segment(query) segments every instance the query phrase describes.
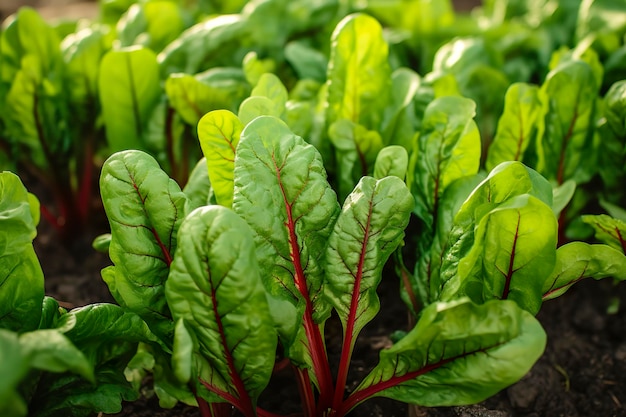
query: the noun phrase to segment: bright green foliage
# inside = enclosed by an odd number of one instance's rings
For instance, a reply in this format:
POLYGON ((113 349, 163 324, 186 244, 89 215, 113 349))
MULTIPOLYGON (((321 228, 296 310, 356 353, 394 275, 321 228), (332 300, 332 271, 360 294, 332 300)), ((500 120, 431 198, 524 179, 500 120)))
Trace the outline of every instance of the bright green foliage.
POLYGON ((378 153, 374 168, 374 177, 380 179, 389 176, 395 176, 403 180, 404 180, 407 172, 408 164, 408 154, 405 148, 397 145, 392 145, 384 148, 378 153))
POLYGON ((176 2, 168 1, 152 1, 141 4, 133 4, 118 21, 117 26, 117 34, 121 47, 126 47, 135 45, 139 45, 147 47, 156 52, 160 51, 171 42, 175 40, 184 29, 186 25, 184 13, 181 7, 176 2))
POLYGON ((25 189, 19 177, 9 172, 2 172, 0 176, 0 217, 2 221, 0 232, 0 328, 22 332, 36 329, 39 324, 41 313, 39 309, 44 296, 43 279, 43 273, 33 247, 32 242, 36 235, 36 226, 39 220, 39 201, 25 189))
POLYGON ((346 200, 329 238, 326 256, 326 279, 324 289, 324 295, 337 312, 344 328, 345 337, 354 343, 359 332, 378 312, 380 307, 376 290, 381 280, 384 263, 400 243, 403 237, 413 205, 413 199, 408 189, 402 180, 393 176, 377 180, 371 177, 363 177, 346 200))
POLYGON ((578 183, 587 181, 596 169, 596 164, 593 152, 589 152, 593 138, 591 131, 595 109, 596 98, 599 87, 592 70, 588 64, 582 61, 566 61, 549 73, 542 87, 543 93, 548 97, 549 103, 545 121, 545 133, 539 144, 537 151, 539 158, 537 168, 545 177, 560 184, 569 179, 573 179, 578 183))
POLYGON ((439 406, 476 403, 496 394, 503 386, 514 383, 524 375, 543 352, 546 342, 546 335, 538 321, 530 314, 509 301, 491 301, 482 305, 475 305, 466 299, 447 303, 435 303, 423 311, 415 327, 402 339, 391 348, 381 351, 379 364, 351 395, 355 404, 370 391, 383 388, 379 395, 405 402, 427 406, 439 406))
POLYGON ((590 277, 596 279, 611 277, 622 281, 626 279, 626 258, 623 251, 615 249, 608 245, 596 244, 592 245, 582 242, 572 242, 558 248, 556 255, 556 263, 553 271, 544 284, 542 290, 544 300, 553 299, 563 294, 573 285, 582 279, 590 277))
POLYGON ((585 215, 581 217, 584 222, 592 226, 595 232, 595 237, 604 243, 626 254, 626 221, 622 220, 606 215, 585 215))
POLYGON ((135 149, 146 150, 147 146, 145 137, 148 120, 160 97, 159 76, 156 55, 150 49, 135 47, 107 52, 100 63, 99 87, 103 118, 108 142, 112 152, 128 149, 135 149))
POLYGON ((259 264, 265 286, 282 307, 270 306, 281 314, 277 318, 281 337, 289 356, 300 364, 308 361, 307 345, 302 345, 303 329, 299 325, 305 312, 313 319, 313 306, 323 311, 321 293, 324 271, 323 267, 325 248, 339 209, 336 196, 326 179, 326 175, 320 155, 314 148, 292 133, 284 123, 272 117, 264 116, 256 119, 244 129, 237 151, 234 174, 234 194, 233 209, 253 228, 259 264), (282 308, 289 308, 289 314, 283 313, 282 308), (292 321, 298 324, 294 329, 292 321))
POLYGON ((103 270, 102 274, 116 300, 123 306, 141 315, 159 335, 171 331, 170 313, 163 294, 165 282, 176 246, 178 228, 188 209, 187 197, 182 192, 176 183, 163 172, 153 158, 141 151, 128 151, 115 154, 109 158, 103 167, 101 177, 101 190, 104 205, 111 227, 112 236, 109 253, 114 265, 103 270))
POLYGON ((223 109, 232 111, 236 111, 240 104, 249 94, 250 88, 245 79, 242 70, 222 68, 205 71, 194 76, 179 73, 170 75, 165 84, 165 91, 171 106, 187 124, 195 127, 203 116, 210 111, 223 109))
POLYGON ((167 300, 175 320, 179 321, 177 336, 184 320, 184 326, 193 338, 194 354, 194 377, 211 384, 215 388, 244 402, 248 397, 248 406, 254 409, 257 397, 267 384, 272 371, 277 339, 273 327, 268 305, 255 256, 255 248, 250 227, 238 216, 229 209, 218 206, 198 208, 186 217, 179 230, 179 242, 166 288, 167 300))
POLYGON ((202 158, 196 165, 190 174, 188 181, 182 191, 188 198, 190 211, 198 207, 211 204, 215 196, 211 184, 207 171, 207 163, 205 158, 202 158))
POLYGON ((531 143, 535 136, 541 137, 543 132, 543 107, 539 87, 528 84, 517 83, 511 85, 506 93, 504 110, 498 122, 497 130, 489 151, 485 165, 488 170, 492 170, 496 166, 502 162, 509 161, 523 161, 524 153, 531 143))
POLYGON ((204 115, 198 124, 198 135, 201 147, 206 159, 208 173, 213 189, 217 203, 226 207, 232 207, 234 185, 233 176, 236 150, 244 125, 237 116, 226 110, 217 110, 204 115))
POLYGON ((421 131, 415 142, 408 170, 408 183, 416 200, 415 213, 428 224, 432 224, 436 216, 441 196, 449 185, 457 179, 476 174, 479 167, 481 148, 480 137, 477 126, 473 120, 475 113, 475 106, 472 101, 461 97, 448 96, 437 99, 428 105, 423 119, 421 131))
POLYGON ((252 91, 250 97, 244 100, 240 105, 238 115, 243 124, 247 124, 257 117, 263 115, 272 116, 280 118, 284 112, 286 103, 288 99, 288 93, 284 85, 276 75, 269 73, 261 75, 257 84, 252 91))

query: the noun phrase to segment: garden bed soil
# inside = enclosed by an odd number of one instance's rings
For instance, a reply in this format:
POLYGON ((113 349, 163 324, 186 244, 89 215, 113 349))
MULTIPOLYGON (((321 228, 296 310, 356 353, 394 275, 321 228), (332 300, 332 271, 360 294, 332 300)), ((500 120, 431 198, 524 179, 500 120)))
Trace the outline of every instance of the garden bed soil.
MULTIPOLYGON (((397 417, 410 415, 414 417, 593 417, 626 417, 626 283, 615 284, 609 280, 599 281, 588 280, 579 283, 562 297, 545 303, 538 316, 548 335, 547 349, 539 361, 521 381, 481 404, 467 407, 411 408, 394 401, 382 398, 370 400, 353 411, 353 417, 397 417), (618 301, 621 308, 610 315, 608 309, 618 301)), ((59 244, 53 229, 42 220, 35 245, 46 279, 46 294, 57 298, 67 309, 91 303, 114 301, 100 275, 100 270, 111 263, 106 255, 91 249, 91 240, 100 233, 107 231, 106 220, 100 215, 94 226, 68 248, 59 244)), ((355 349, 349 388, 354 388, 357 383, 378 360, 378 351, 391 343, 388 336, 394 331, 405 329, 407 324, 406 310, 398 295, 398 280, 393 274, 385 276, 379 290, 381 310, 376 319, 365 328, 355 349)), ((274 375, 271 384, 261 397, 261 405, 270 410, 287 414, 297 413, 299 404, 290 369, 286 369, 274 375)), ((197 409, 181 405, 171 410, 162 410, 146 385, 147 396, 135 402, 124 404, 123 411, 115 417, 200 417, 197 409)), ((337 360, 341 344, 339 323, 332 319, 327 327, 326 335, 331 359, 337 360)))

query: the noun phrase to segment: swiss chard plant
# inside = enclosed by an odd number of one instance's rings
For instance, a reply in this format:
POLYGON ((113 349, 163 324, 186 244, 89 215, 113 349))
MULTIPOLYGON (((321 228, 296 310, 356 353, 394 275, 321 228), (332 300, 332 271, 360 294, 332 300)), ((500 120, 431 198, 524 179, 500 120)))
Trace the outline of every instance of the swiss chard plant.
POLYGON ((140 314, 171 351, 151 352, 169 368, 156 383, 171 397, 188 400, 194 396, 204 415, 217 415, 217 403, 229 403, 246 416, 277 414, 257 407, 257 401, 272 376, 278 344, 283 358, 293 366, 302 400, 303 416, 344 416, 370 397, 383 396, 421 405, 468 404, 486 398, 522 377, 543 351, 546 336, 535 318, 512 301, 492 300, 477 305, 466 298, 434 303, 422 311, 416 325, 393 347, 381 352, 380 362, 352 393, 346 390, 353 350, 361 329, 379 312, 378 288, 384 264, 401 242, 415 201, 403 181, 394 175, 381 178, 363 177, 341 206, 326 177, 320 153, 273 116, 260 116, 242 128, 232 113, 210 113, 211 127, 202 137, 215 132, 212 155, 204 147, 216 199, 221 205, 202 206, 192 210, 190 200, 145 152, 127 151, 113 155, 104 165, 100 186, 112 229, 110 252, 115 265, 102 272, 114 295, 124 307, 140 314), (338 364, 330 362, 323 333, 331 312, 339 317, 344 335, 338 364), (210 162, 221 158, 222 165, 210 162))
POLYGON ((73 416, 87 416, 97 412, 113 413, 121 411, 121 400, 135 400, 139 394, 124 377, 124 370, 135 353, 139 342, 159 343, 138 315, 111 304, 95 304, 67 311, 54 299, 44 296, 44 276, 32 244, 39 218, 39 202, 32 194, 28 193, 19 178, 10 172, 1 172, 0 177, 0 211, 3 226, 0 232, 0 350, 0 365, 3 377, 0 386, 0 413, 9 417, 66 415, 73 416))

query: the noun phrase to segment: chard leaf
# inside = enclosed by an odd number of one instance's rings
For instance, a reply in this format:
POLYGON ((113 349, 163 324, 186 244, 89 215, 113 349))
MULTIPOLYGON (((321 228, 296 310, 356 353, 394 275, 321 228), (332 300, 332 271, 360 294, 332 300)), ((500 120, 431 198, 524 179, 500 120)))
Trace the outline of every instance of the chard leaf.
POLYGON ((378 153, 383 147, 382 139, 379 133, 374 130, 368 130, 363 126, 345 119, 341 119, 330 126, 328 134, 336 150, 339 172, 339 193, 340 197, 347 196, 361 177, 370 174, 378 153))
POLYGON ((67 108, 62 86, 64 66, 60 48, 60 39, 56 32, 32 7, 21 7, 12 19, 7 20, 7 25, 0 37, 0 61, 2 65, 0 76, 0 117, 4 123, 3 132, 13 144, 26 149, 28 154, 19 157, 47 170, 48 164, 53 163, 49 154, 58 156, 67 152, 67 131, 62 122, 67 118, 67 108))
POLYGON ((101 60, 98 83, 103 119, 105 126, 107 140, 112 152, 128 149, 146 149, 146 130, 150 116, 159 101, 161 92, 159 77, 159 69, 156 56, 150 49, 138 47, 132 47, 109 51, 101 60))
POLYGON ((163 50, 158 56, 159 66, 165 79, 169 74, 178 73, 196 74, 210 67, 227 66, 233 66, 241 63, 241 59, 234 63, 232 57, 236 57, 238 53, 225 54, 221 52, 236 50, 243 37, 246 23, 245 17, 239 14, 213 16, 187 29, 168 45, 163 50))
MULTIPOLYGON (((344 352, 351 352, 359 332, 378 312, 380 305, 376 290, 380 282, 383 267, 391 254, 401 242, 413 207, 413 199, 403 180, 393 176, 377 180, 371 177, 363 177, 353 191, 347 198, 329 239, 326 254, 326 277, 324 285, 324 295, 337 312, 344 328, 344 352)), ((347 361, 339 372, 347 372, 347 361)))
POLYGON ((329 308, 324 305, 321 295, 324 274, 323 265, 327 241, 339 211, 336 195, 327 181, 322 159, 316 149, 291 132, 283 122, 275 118, 264 116, 256 119, 244 129, 237 151, 235 166, 235 187, 233 208, 253 229, 260 269, 265 286, 271 294, 271 309, 283 314, 274 315, 286 353, 297 365, 311 364, 310 355, 323 355, 321 335, 316 327, 327 315, 329 308), (312 339, 320 348, 308 345, 312 339))
POLYGON ((440 276, 436 283, 440 289, 440 296, 442 300, 456 298, 459 294, 461 283, 458 272, 459 261, 467 255, 474 246, 475 234, 475 228, 481 222, 482 218, 490 213, 495 209, 520 195, 529 195, 537 198, 548 206, 552 205, 553 192, 551 184, 543 177, 535 171, 516 161, 510 161, 502 163, 492 170, 489 174, 471 193, 463 203, 454 217, 454 222, 448 241, 451 245, 445 255, 441 257, 442 262, 440 276))
POLYGON ((20 417, 27 415, 27 407, 22 398, 18 393, 17 389, 21 381, 27 375, 29 368, 28 360, 23 354, 17 333, 4 329, 0 329, 0 367, 3 371, 3 376, 0 380, 0 411, 2 415, 20 417))
POLYGON ((28 193, 18 176, 9 172, 1 172, 0 177, 0 216, 2 223, 0 230, 0 328, 22 332, 37 329, 41 318, 41 307, 44 296, 44 279, 42 270, 31 242, 36 237, 36 223, 39 219, 39 202, 35 197, 28 193))
POLYGON ((336 26, 331 39, 331 52, 327 76, 329 86, 327 99, 328 105, 326 117, 328 126, 340 120, 347 120, 363 126, 367 129, 378 129, 381 124, 391 85, 391 71, 388 61, 388 45, 384 39, 380 23, 370 16, 363 14, 353 14, 346 17, 336 26))
POLYGON ((523 161, 524 154, 535 134, 541 136, 543 128, 543 114, 544 108, 538 86, 522 83, 514 83, 508 89, 505 96, 504 110, 498 122, 497 130, 489 151, 486 163, 486 169, 491 170, 500 163, 506 161, 523 161))
POLYGON ((243 59, 242 66, 245 77, 249 84, 253 85, 257 85, 262 75, 266 73, 273 73, 276 69, 276 62, 271 59, 260 59, 255 51, 251 51, 246 54, 243 59))
POLYGON ((25 333, 20 336, 20 344, 23 354, 28 360, 31 368, 57 373, 69 371, 80 375, 91 382, 95 382, 93 367, 82 352, 64 335, 58 329, 45 329, 25 333))
POLYGON ((133 150, 115 153, 104 163, 100 180, 100 185, 104 208, 110 223, 112 236, 109 253, 114 266, 105 268, 102 272, 103 277, 119 304, 140 315, 160 337, 163 333, 171 331, 170 315, 163 292, 176 244, 176 235, 180 224, 188 210, 188 200, 177 184, 162 171, 154 158, 140 151, 133 150))
POLYGON ((221 109, 236 111, 240 104, 249 94, 249 87, 240 70, 236 69, 226 68, 222 69, 214 69, 192 76, 192 75, 176 73, 169 76, 165 83, 165 91, 172 106, 185 122, 193 126, 197 125, 200 119, 207 113, 214 110, 221 109))
MULTIPOLYGON (((184 320, 185 326, 194 337, 197 347, 194 362, 200 379, 210 391, 246 411, 246 407, 254 407, 259 394, 266 386, 272 373, 277 341, 256 259, 254 242, 250 228, 242 219, 229 209, 219 206, 197 208, 182 222, 179 234, 179 244, 166 287, 166 296, 175 320, 184 320)), ((177 374, 185 374, 178 360, 177 374)), ((177 338, 181 338, 180 327, 177 332, 177 338)))
POLYGON ((382 135, 385 139, 385 144, 401 145, 409 151, 412 147, 412 139, 415 133, 414 125, 417 123, 411 118, 414 118, 414 111, 412 111, 412 104, 421 82, 419 75, 409 68, 399 68, 393 72, 392 76, 391 96, 389 105, 385 110, 385 119, 383 124, 382 135))
POLYGON ((197 163, 191 173, 187 182, 182 191, 187 197, 189 201, 189 211, 201 206, 203 206, 211 204, 211 200, 214 196, 214 192, 207 172, 207 165, 206 158, 201 158, 197 163))
POLYGON ((159 51, 175 39, 185 28, 185 23, 182 9, 179 5, 173 2, 165 1, 153 1, 141 4, 133 4, 117 22, 116 29, 121 46, 124 47, 135 45, 142 45, 148 47, 154 51, 159 51))
POLYGON ((203 116, 198 125, 198 135, 201 147, 206 160, 208 173, 217 203, 226 207, 231 207, 233 199, 233 175, 236 150, 244 125, 237 116, 227 110, 215 110, 203 116))
POLYGON ((470 249, 456 246, 457 243, 463 243, 462 239, 457 239, 454 219, 463 203, 484 177, 479 175, 460 178, 449 185, 443 193, 439 202, 437 217, 437 223, 434 228, 434 236, 425 242, 426 249, 422 249, 415 270, 415 279, 413 285, 413 297, 406 293, 402 295, 417 315, 416 299, 409 299, 418 297, 424 306, 440 299, 444 285, 450 277, 457 275, 457 264, 450 265, 450 259, 455 259, 459 253, 464 254, 470 249))
POLYGON ((316 49, 309 46, 304 41, 293 41, 286 44, 284 50, 285 58, 294 69, 297 74, 299 79, 311 79, 321 83, 325 82, 328 63, 327 57, 323 53, 316 49))
POLYGON ((392 145, 383 148, 378 154, 376 160, 374 168, 374 177, 380 179, 389 176, 394 176, 404 180, 406 176, 408 165, 408 153, 404 147, 397 145, 392 145))
POLYGON ((548 74, 542 89, 550 102, 545 121, 545 132, 538 147, 538 171, 551 180, 555 180, 559 185, 568 179, 573 179, 579 184, 587 181, 596 170, 595 153, 592 144, 593 136, 591 132, 594 122, 595 105, 599 87, 591 68, 586 62, 573 60, 564 62, 548 74))
POLYGON ((458 267, 458 275, 464 286, 462 292, 468 295, 474 302, 481 303, 491 299, 510 299, 516 301, 520 307, 536 315, 541 305, 542 287, 549 272, 553 268, 556 258, 557 230, 558 224, 551 208, 537 198, 530 195, 521 195, 504 202, 480 219, 475 228, 473 246, 466 256, 460 260, 458 267))
POLYGON ((423 311, 415 328, 396 344, 380 353, 380 362, 363 382, 347 400, 347 408, 372 395, 385 396, 399 401, 431 407, 469 404, 479 402, 491 396, 522 378, 545 350, 546 335, 540 324, 533 316, 510 301, 491 301, 481 305, 474 305, 466 299, 452 302, 432 304, 423 311))
POLYGON ((586 278, 592 278, 597 280, 608 277, 612 277, 621 281, 626 280, 626 257, 623 252, 608 245, 598 244, 589 244, 582 242, 571 242, 558 248, 556 254, 556 263, 553 271, 544 283, 542 290, 544 300, 549 300, 558 297, 564 293, 577 282, 586 278))
POLYGON ((603 215, 585 215, 581 216, 583 221, 588 224, 594 229, 596 239, 626 254, 626 222, 610 216, 602 214, 603 215))
POLYGON ((242 102, 239 109, 239 117, 244 124, 247 124, 255 118, 262 115, 281 117, 285 111, 285 106, 288 99, 288 93, 286 88, 276 75, 270 73, 266 73, 261 75, 257 84, 251 92, 251 96, 242 102))
POLYGON ((409 163, 408 179, 412 192, 416 199, 415 213, 428 224, 432 224, 442 194, 449 185, 457 179, 476 174, 479 168, 481 147, 480 137, 477 126, 472 119, 475 114, 475 105, 471 100, 454 96, 446 96, 433 100, 426 109, 420 134, 414 146, 413 154, 409 163))

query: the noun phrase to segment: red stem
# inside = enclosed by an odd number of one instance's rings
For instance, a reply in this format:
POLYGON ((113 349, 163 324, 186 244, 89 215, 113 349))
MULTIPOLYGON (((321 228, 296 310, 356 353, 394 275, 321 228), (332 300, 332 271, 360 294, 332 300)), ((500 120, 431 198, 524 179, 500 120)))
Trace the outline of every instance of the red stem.
POLYGON ((301 262, 300 255, 300 251, 295 230, 295 222, 292 211, 292 204, 288 200, 281 179, 280 169, 274 161, 278 183, 282 194, 287 216, 286 226, 289 234, 290 256, 294 266, 295 278, 295 285, 305 301, 305 308, 303 320, 308 344, 308 348, 313 364, 313 371, 318 381, 320 390, 319 409, 324 410, 330 407, 333 393, 333 382, 324 342, 318 325, 314 322, 313 315, 313 306, 309 295, 307 282, 301 262))
POLYGON ((344 337, 334 397, 333 402, 333 409, 337 409, 340 405, 343 399, 351 357, 355 340, 354 328, 356 324, 357 312, 361 291, 361 286, 363 275, 363 269, 370 233, 372 206, 372 202, 370 199, 369 206, 369 210, 362 243, 359 261, 351 296, 350 310, 344 333, 344 337))
POLYGON ((294 366, 294 371, 296 375, 297 379, 299 392, 302 400, 303 410, 303 417, 315 417, 316 409, 315 397, 313 391, 311 382, 308 374, 308 370, 299 368, 294 366))

